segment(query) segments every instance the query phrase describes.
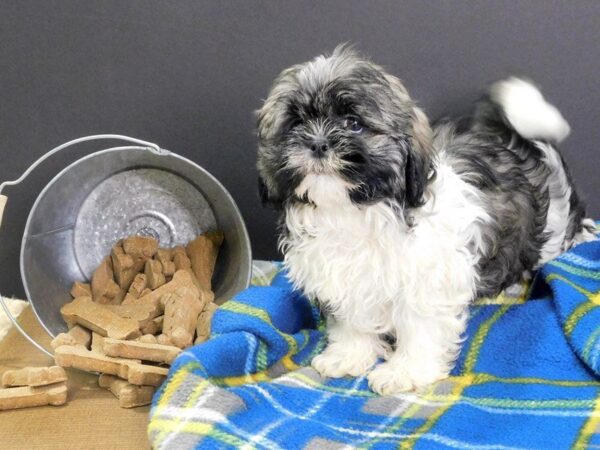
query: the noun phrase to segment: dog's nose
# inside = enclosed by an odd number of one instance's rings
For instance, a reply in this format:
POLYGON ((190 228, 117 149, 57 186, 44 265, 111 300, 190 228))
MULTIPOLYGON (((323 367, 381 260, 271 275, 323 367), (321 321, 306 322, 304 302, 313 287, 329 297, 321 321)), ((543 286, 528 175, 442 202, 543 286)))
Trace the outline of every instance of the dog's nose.
POLYGON ((329 147, 327 141, 323 139, 320 139, 313 141, 310 147, 312 151, 318 154, 323 154, 328 151, 329 147))

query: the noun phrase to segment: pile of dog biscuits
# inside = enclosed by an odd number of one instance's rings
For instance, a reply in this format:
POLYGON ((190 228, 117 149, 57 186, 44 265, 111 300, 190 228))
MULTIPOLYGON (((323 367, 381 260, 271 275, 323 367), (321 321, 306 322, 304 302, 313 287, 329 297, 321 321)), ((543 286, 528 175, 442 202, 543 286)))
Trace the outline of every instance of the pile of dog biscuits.
POLYGON ((181 246, 170 249, 158 248, 158 242, 151 237, 135 236, 119 241, 93 274, 90 284, 75 282, 70 293, 75 299, 61 308, 61 313, 69 328, 69 332, 60 334, 52 341, 57 365, 101 374, 98 385, 109 390, 118 398, 121 407, 128 408, 149 404, 156 389, 166 378, 168 367, 182 349, 206 341, 210 334, 210 322, 216 307, 211 281, 223 235, 219 232, 210 232, 199 236, 185 247, 181 246))

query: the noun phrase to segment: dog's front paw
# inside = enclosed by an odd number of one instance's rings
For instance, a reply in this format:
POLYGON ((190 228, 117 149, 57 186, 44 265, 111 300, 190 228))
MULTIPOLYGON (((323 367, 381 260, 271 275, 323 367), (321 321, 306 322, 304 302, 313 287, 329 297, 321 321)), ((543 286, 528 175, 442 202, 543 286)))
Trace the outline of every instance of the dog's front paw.
POLYGON ((403 358, 385 362, 374 368, 368 375, 369 387, 376 393, 383 395, 391 395, 403 392, 415 390, 431 384, 448 376, 448 372, 439 367, 435 364, 417 360, 412 360, 408 358, 403 358))
POLYGON ((377 354, 362 353, 342 350, 334 346, 330 346, 321 354, 313 358, 311 365, 316 370, 324 377, 336 378, 340 378, 347 375, 354 376, 364 375, 375 363, 377 359, 377 354))

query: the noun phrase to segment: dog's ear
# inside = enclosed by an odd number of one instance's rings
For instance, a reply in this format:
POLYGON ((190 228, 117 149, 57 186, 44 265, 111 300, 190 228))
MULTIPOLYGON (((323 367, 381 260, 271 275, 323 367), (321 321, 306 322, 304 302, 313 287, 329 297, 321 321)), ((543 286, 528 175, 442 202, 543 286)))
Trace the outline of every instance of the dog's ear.
POLYGON ((421 206, 424 202, 423 195, 432 171, 433 153, 433 134, 426 116, 419 108, 414 107, 413 112, 411 144, 408 150, 405 168, 405 196, 406 204, 411 207, 421 206))
POLYGON ((260 199, 263 205, 266 205, 268 201, 268 190, 265 183, 264 182, 263 178, 259 176, 258 179, 258 191, 260 199))
POLYGON ((428 181, 427 174, 424 172, 425 166, 418 158, 413 151, 409 150, 407 157, 405 168, 405 199, 407 206, 412 207, 422 206, 424 202, 423 195, 428 181))
POLYGON ((282 208, 283 204, 282 200, 278 197, 269 192, 269 190, 263 178, 259 176, 258 179, 258 190, 261 202, 264 206, 268 206, 278 210, 282 208))

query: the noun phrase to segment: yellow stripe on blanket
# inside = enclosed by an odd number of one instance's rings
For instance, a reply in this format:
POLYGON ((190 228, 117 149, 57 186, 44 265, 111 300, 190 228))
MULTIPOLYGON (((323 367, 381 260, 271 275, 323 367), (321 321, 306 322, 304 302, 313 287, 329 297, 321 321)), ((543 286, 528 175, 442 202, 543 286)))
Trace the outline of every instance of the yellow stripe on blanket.
POLYGON ((590 416, 580 431, 579 435, 576 441, 573 446, 573 449, 583 449, 588 448, 588 443, 593 434, 600 429, 600 395, 596 400, 596 404, 594 409, 594 413, 590 415, 590 416))

